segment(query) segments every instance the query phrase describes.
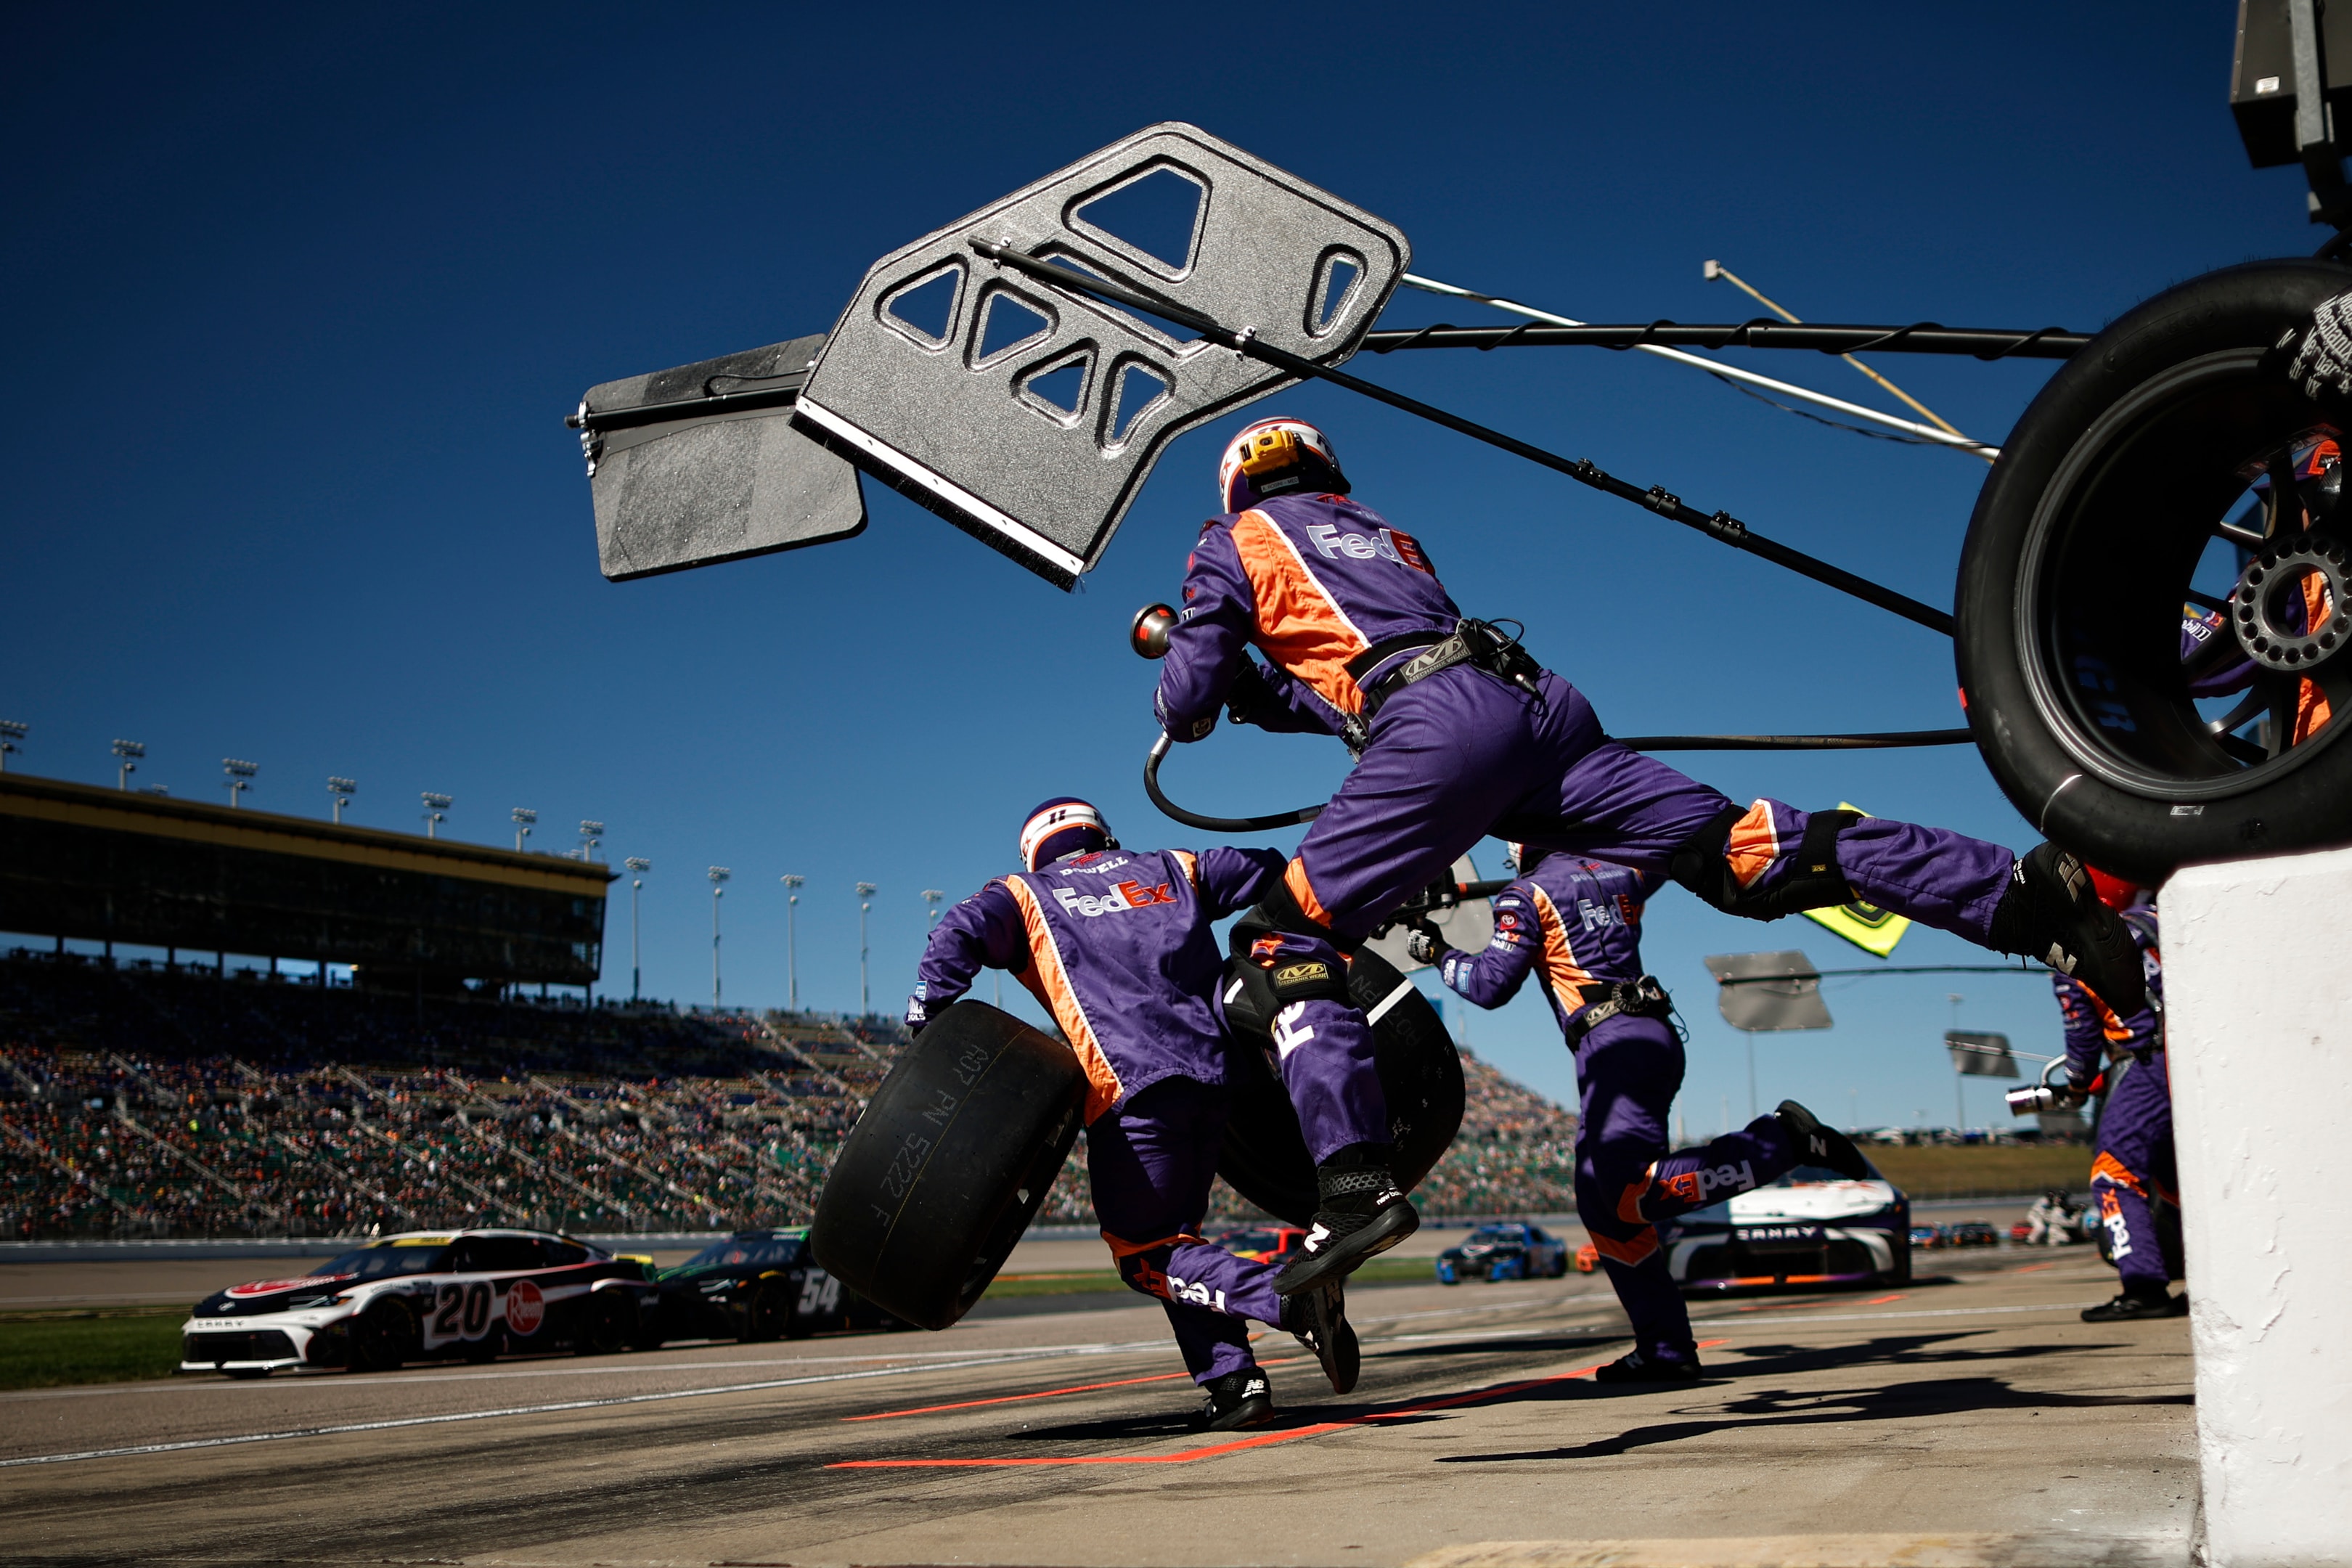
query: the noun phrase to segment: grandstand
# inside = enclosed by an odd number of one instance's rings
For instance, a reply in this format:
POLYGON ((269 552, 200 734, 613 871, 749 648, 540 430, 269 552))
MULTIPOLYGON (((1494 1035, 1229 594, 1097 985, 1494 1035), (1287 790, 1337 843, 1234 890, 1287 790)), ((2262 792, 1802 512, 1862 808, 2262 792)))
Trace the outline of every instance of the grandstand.
MULTIPOLYGON (((665 1005, 549 1004, 470 994, 411 996, 278 980, 256 970, 231 974, 20 951, 0 963, 0 1239, 334 1235, 464 1224, 507 1224, 601 1233, 665 1232, 806 1223, 835 1152, 887 1070, 901 1033, 894 1019, 675 1011, 665 1005)), ((1431 1213, 1549 1212, 1568 1206, 1573 1117, 1465 1054, 1469 1106, 1461 1137, 1422 1190, 1431 1213)), ((1041 1217, 1064 1224, 1094 1222, 1079 1145, 1041 1217)), ((1247 1205, 1220 1184, 1217 1217, 1252 1217, 1247 1205)))

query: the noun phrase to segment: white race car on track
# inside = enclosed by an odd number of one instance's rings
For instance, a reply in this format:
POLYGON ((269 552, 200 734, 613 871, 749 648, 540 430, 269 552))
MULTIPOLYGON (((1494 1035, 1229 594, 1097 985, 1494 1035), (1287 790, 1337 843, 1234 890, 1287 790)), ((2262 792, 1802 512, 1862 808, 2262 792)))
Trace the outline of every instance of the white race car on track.
POLYGON ((644 1263, 557 1234, 485 1229, 392 1236, 343 1254, 312 1275, 235 1285, 199 1302, 184 1327, 182 1370, 255 1378, 281 1368, 319 1366, 385 1371, 414 1359, 457 1356, 485 1362, 502 1352, 564 1348, 600 1352, 627 1349, 656 1321, 658 1293, 644 1263))
POLYGON ((1907 1282, 1911 1277, 1909 1207, 1906 1194, 1874 1172, 1871 1180, 1851 1181, 1825 1169, 1801 1166, 1777 1182, 1659 1224, 1659 1235, 1673 1279, 1685 1290, 1725 1290, 1759 1287, 1907 1282))

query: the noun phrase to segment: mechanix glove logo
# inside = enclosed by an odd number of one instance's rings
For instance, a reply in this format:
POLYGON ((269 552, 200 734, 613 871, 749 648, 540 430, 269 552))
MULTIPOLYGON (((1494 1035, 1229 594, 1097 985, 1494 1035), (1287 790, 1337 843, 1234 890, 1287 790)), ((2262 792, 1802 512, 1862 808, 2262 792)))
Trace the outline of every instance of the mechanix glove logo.
POLYGON ((1307 961, 1286 966, 1276 972, 1273 977, 1277 987, 1287 987, 1328 981, 1331 974, 1330 966, 1319 961, 1307 961))

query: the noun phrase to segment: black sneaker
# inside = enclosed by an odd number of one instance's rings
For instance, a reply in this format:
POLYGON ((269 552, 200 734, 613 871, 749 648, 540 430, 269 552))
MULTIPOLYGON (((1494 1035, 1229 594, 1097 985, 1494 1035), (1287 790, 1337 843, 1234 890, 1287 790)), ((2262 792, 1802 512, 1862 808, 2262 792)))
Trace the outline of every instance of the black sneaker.
POLYGON ((1594 1373, 1596 1383, 1610 1384, 1693 1383, 1701 1377, 1701 1366, 1695 1353, 1687 1357, 1671 1360, 1646 1358, 1637 1350, 1597 1369, 1594 1373))
POLYGON ((1276 1418, 1269 1381, 1262 1370, 1253 1365, 1221 1376, 1202 1385, 1206 1397, 1197 1424, 1207 1430, 1232 1430, 1263 1426, 1276 1418))
POLYGON ((2023 955, 2080 981, 2120 1018, 2127 1018, 2148 1008, 2141 956, 2122 920, 2098 900, 2086 868, 2079 858, 2046 842, 2016 861, 2008 888, 1993 914, 1986 945, 2000 952, 2023 955))
POLYGON ((1283 1296, 1294 1295, 1327 1279, 1339 1280, 1370 1258, 1398 1244, 1418 1229, 1419 1215, 1395 1180, 1391 1166, 1392 1149, 1387 1143, 1361 1142, 1338 1150, 1318 1166, 1318 1205, 1297 1253, 1276 1279, 1275 1290, 1283 1296))
POLYGON ((1831 1169, 1847 1180, 1873 1180, 1874 1173, 1858 1148, 1844 1134, 1821 1124, 1806 1108, 1792 1100, 1783 1100, 1774 1113, 1798 1148, 1801 1163, 1831 1169))
POLYGON ((1360 1368, 1360 1341, 1345 1315, 1343 1281, 1334 1279, 1283 1299, 1281 1326, 1315 1354, 1335 1394, 1346 1395, 1357 1384, 1360 1368))
POLYGON ((2108 1322, 2175 1318, 2189 1315, 2189 1304, 2186 1295, 2176 1297, 2161 1288, 2153 1289, 2127 1288, 2111 1300, 2082 1310, 2081 1320, 2086 1322, 2108 1322))

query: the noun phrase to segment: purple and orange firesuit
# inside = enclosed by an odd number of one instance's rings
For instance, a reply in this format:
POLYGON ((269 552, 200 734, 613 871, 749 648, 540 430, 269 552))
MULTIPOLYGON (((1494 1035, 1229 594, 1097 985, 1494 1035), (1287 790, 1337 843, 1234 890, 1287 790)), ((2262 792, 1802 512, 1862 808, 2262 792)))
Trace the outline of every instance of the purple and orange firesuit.
MULTIPOLYGON (((1279 851, 1213 847, 1201 852, 1108 850, 1066 857, 1036 871, 1001 876, 947 912, 929 939, 908 1017, 916 1026, 964 994, 983 966, 1012 971, 1045 1007, 1076 1053, 1087 1077, 1087 1167, 1103 1236, 1129 1287, 1161 1300, 1190 1372, 1202 1384, 1253 1365, 1244 1320, 1279 1324, 1274 1266, 1250 1262, 1204 1242, 1200 1235, 1226 1117, 1226 1037, 1217 999, 1223 962, 1212 923, 1253 903, 1285 868, 1279 851)), ((1370 1032, 1355 1008, 1337 1001, 1293 1001, 1276 1018, 1282 1073, 1315 1157, 1361 1138, 1360 1128, 1381 1110, 1358 1103, 1367 1082, 1378 1095, 1370 1032)), ((1265 964, 1296 961, 1310 944, 1286 938, 1255 956, 1265 964)))
MULTIPOLYGON (((1362 729, 1358 763, 1286 868, 1282 884, 1310 921, 1349 947, 1487 834, 1570 855, 1610 860, 1663 878, 1675 851, 1732 807, 1724 795, 1607 737, 1586 699, 1548 669, 1532 694, 1470 665, 1457 665, 1390 692, 1362 729)), ((1268 656, 1270 700, 1253 703, 1246 721, 1270 730, 1344 734, 1360 724, 1370 693, 1420 652, 1454 633, 1462 618, 1418 542, 1345 494, 1284 495, 1205 523, 1192 557, 1154 702, 1162 729, 1178 742, 1207 735, 1254 645, 1268 656)), ((2006 847, 1937 829, 1865 816, 1835 836, 1844 890, 1829 903, 1858 899, 1983 943, 2016 860, 2006 847)), ((1737 819, 1723 847, 1724 866, 1739 889, 1761 894, 1789 879, 1811 815, 1761 798, 1737 819)))
POLYGON ((1703 1146, 1668 1152, 1666 1116, 1685 1072, 1684 1047, 1665 1017, 1619 1013, 1586 1028, 1582 1015, 1616 983, 1640 979, 1639 921, 1654 879, 1624 867, 1551 854, 1495 897, 1493 938, 1480 952, 1447 952, 1439 968, 1443 982, 1475 1006, 1499 1008, 1536 973, 1575 1058, 1580 1095, 1575 1184, 1578 1212, 1633 1329, 1637 1350, 1646 1361, 1690 1360, 1696 1354, 1686 1309, 1661 1249, 1654 1222, 1768 1184, 1799 1164, 1798 1152, 1780 1120, 1770 1114, 1703 1146))
POLYGON ((2111 1079, 2120 1072, 2099 1116, 2091 1185, 2099 1218, 2107 1230, 2112 1256, 2124 1286, 2162 1290, 2170 1278, 2151 1205, 2154 1196, 2177 1204, 2177 1175, 2167 1058, 2163 1044, 2161 973, 2157 912, 2153 903, 2139 903, 2120 912, 2140 952, 2151 1007, 2121 1020, 2077 981, 2053 973, 2053 981, 2063 1020, 2068 1079, 2077 1089, 2090 1085, 2106 1062, 2111 1079))

